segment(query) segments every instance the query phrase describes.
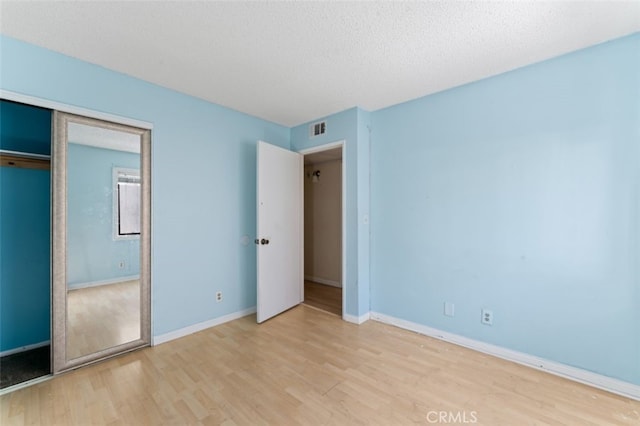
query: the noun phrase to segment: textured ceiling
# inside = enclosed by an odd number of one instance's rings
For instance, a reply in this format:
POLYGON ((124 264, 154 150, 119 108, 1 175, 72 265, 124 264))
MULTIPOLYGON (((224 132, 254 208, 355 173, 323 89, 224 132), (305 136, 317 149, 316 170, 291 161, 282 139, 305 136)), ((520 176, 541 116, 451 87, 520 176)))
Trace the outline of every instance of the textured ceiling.
POLYGON ((355 106, 375 110, 503 72, 578 49, 632 33, 640 30, 640 2, 462 2, 298 2, 126 1, 16 2, 1 0, 0 5, 0 30, 3 34, 287 126, 295 125, 355 106))

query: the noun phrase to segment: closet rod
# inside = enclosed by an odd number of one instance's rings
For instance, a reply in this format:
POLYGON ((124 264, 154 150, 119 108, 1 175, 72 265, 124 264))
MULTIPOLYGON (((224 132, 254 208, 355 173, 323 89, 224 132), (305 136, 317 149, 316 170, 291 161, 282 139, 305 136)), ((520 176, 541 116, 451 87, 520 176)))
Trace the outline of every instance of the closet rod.
POLYGON ((16 151, 0 149, 0 154, 3 154, 17 156, 25 158, 40 159, 44 160, 48 160, 52 157, 49 155, 39 154, 16 151))

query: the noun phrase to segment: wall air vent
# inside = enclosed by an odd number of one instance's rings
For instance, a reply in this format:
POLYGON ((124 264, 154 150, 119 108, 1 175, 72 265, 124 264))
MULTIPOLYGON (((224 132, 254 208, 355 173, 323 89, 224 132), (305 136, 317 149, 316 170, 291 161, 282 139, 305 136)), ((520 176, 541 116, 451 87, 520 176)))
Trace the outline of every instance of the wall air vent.
POLYGON ((323 122, 318 122, 310 125, 309 130, 310 137, 313 137, 325 134, 326 132, 326 121, 321 121, 323 122))

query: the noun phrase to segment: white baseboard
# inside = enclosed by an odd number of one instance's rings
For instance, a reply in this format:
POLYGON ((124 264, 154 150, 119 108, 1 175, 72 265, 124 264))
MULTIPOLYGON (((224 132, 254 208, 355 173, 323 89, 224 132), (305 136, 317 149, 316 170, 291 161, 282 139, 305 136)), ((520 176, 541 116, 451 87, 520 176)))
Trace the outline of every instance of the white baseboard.
POLYGON ((50 344, 50 340, 46 340, 48 341, 44 341, 37 343, 28 345, 0 352, 0 357, 2 357, 30 350, 39 348, 50 344))
POLYGON ((371 319, 425 335, 497 357, 559 376, 636 400, 640 400, 640 386, 599 374, 553 361, 548 360, 524 353, 508 349, 433 328, 376 312, 370 312, 371 319))
POLYGON ((342 318, 346 321, 352 323, 359 325, 365 322, 371 318, 369 312, 366 313, 360 316, 356 316, 344 313, 342 318))
POLYGON ((309 276, 305 275, 304 278, 305 280, 314 282, 335 287, 342 288, 342 286, 340 282, 339 281, 323 279, 323 278, 313 276, 309 276))
POLYGON ((154 346, 192 334, 221 324, 253 314, 256 312, 256 307, 252 307, 244 310, 239 311, 206 321, 176 330, 171 332, 152 337, 152 345, 154 346))
POLYGON ((99 286, 113 284, 135 280, 137 280, 141 277, 138 275, 134 275, 130 276, 127 276, 108 279, 89 282, 76 283, 68 285, 69 290, 74 290, 84 288, 94 287, 99 286))

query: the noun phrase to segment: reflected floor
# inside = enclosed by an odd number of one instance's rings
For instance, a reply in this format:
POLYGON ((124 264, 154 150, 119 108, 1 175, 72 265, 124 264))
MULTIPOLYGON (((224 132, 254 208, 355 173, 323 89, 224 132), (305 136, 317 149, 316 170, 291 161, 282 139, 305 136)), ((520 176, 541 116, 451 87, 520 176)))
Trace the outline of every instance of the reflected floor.
POLYGON ((67 306, 68 312, 67 321, 67 358, 72 359, 135 340, 140 339, 140 290, 139 279, 118 283, 72 290, 68 291, 67 306))

